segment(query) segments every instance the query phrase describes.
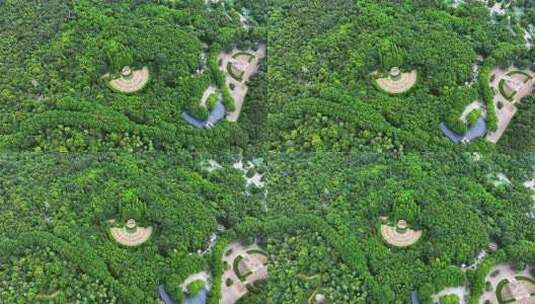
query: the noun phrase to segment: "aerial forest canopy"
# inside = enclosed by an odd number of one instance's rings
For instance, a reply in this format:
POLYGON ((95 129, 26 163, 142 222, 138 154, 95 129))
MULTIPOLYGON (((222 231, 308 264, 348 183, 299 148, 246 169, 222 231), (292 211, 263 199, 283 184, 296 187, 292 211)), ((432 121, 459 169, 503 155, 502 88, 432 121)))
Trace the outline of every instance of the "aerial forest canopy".
MULTIPOLYGON (((245 218, 252 217, 260 219, 265 215, 262 193, 246 187, 241 172, 230 168, 209 172, 204 156, 193 157, 185 154, 171 156, 159 155, 88 155, 68 156, 63 154, 39 156, 33 155, 4 155, 0 157, 1 220, 0 229, 0 303, 26 303, 53 298, 53 303, 73 303, 77 301, 92 303, 156 303, 156 286, 164 283, 171 291, 179 289, 179 284, 191 273, 204 270, 211 261, 211 252, 206 244, 219 225, 230 231, 245 218), (141 226, 152 227, 153 233, 149 241, 138 248, 127 248, 115 242, 109 234, 110 228, 129 219, 135 219, 141 226)), ((228 156, 226 163, 233 161, 233 157, 228 156)), ((175 292, 178 300, 182 292, 175 292)))
POLYGON ((11 151, 179 151, 238 151, 242 150, 376 152, 463 150, 504 151, 534 151, 532 132, 523 132, 521 125, 529 122, 529 99, 516 104, 521 108, 496 145, 480 137, 466 146, 452 143, 438 127, 443 122, 453 131, 462 134, 481 117, 485 117, 488 132, 495 131, 500 122, 492 103, 494 93, 489 85, 494 67, 533 70, 534 49, 526 46, 525 33, 533 32, 534 9, 532 1, 511 1, 502 12, 491 9, 496 1, 462 1, 454 6, 448 1, 357 1, 349 0, 327 1, 200 1, 74 1, 10 1, 0 4, 1 73, 0 88, 0 148, 11 151), (218 66, 220 51, 256 49, 263 43, 268 43, 268 57, 260 63, 259 71, 249 81, 242 114, 236 124, 225 120, 213 128, 198 130, 187 124, 180 115, 185 112, 206 120, 215 103, 199 106, 206 88, 215 83, 220 89, 228 113, 236 106, 232 100, 233 83, 228 87, 218 66), (373 79, 389 72, 399 67, 401 74, 414 72, 417 78, 403 94, 392 95, 378 87, 373 79), (144 83, 128 94, 110 90, 108 82, 120 76, 125 66, 134 72, 146 68, 144 83), (484 104, 466 119, 462 111, 476 100, 484 104), (451 92, 473 90, 465 99, 451 92))
POLYGON ((535 298, 535 0, 0 0, 0 303, 237 304, 399 304, 414 303, 499 304, 535 298))
MULTIPOLYGON (((417 290, 424 303, 445 287, 468 286, 475 295, 483 291, 484 279, 492 267, 501 263, 510 263, 520 270, 534 262, 535 227, 532 194, 524 183, 533 177, 533 155, 512 156, 470 153, 392 156, 383 154, 269 154, 253 160, 259 173, 269 167, 267 191, 245 184, 243 172, 236 169, 239 159, 234 156, 192 155, 183 154, 171 156, 118 154, 84 155, 5 155, 0 158, 0 203, 7 207, 0 210, 0 299, 11 303, 17 299, 58 303, 81 301, 104 303, 156 303, 156 286, 162 285, 178 300, 186 296, 178 286, 191 274, 209 270, 215 289, 224 267, 220 262, 225 247, 234 240, 260 243, 269 255, 269 279, 239 303, 263 303, 267 296, 275 303, 299 303, 318 293, 334 303, 404 303, 412 291, 417 290), (140 226, 153 228, 149 240, 135 248, 124 247, 109 234, 109 229, 134 218, 140 226), (381 235, 380 226, 405 220, 412 230, 421 232, 421 237, 407 248, 397 248, 381 235), (491 242, 498 246, 477 270, 461 270, 473 263, 477 254, 488 247, 491 242), (210 165, 206 160, 214 157, 217 166, 210 165), (217 236, 213 244, 210 236, 215 232, 217 236)), ((211 303, 217 303, 220 292, 211 290, 211 303)))
POLYGON ((270 267, 269 290, 274 303, 303 303, 316 292, 326 295, 331 303, 407 303, 411 291, 417 290, 423 303, 431 303, 431 295, 449 287, 468 286, 475 295, 469 303, 478 303, 478 294, 483 291, 484 278, 495 264, 507 262, 516 264, 519 269, 534 261, 535 222, 530 214, 533 207, 532 194, 522 183, 533 178, 533 156, 508 157, 503 155, 453 154, 408 155, 397 159, 383 154, 355 154, 317 153, 288 155, 273 158, 269 163, 270 199, 268 203, 271 213, 282 219, 274 226, 283 228, 272 233, 268 249, 274 260, 270 267), (416 244, 406 248, 396 248, 381 236, 379 226, 386 221, 396 222, 401 219, 406 220, 412 229, 423 232, 416 244), (497 243, 499 249, 484 261, 485 265, 475 271, 461 270, 463 265, 471 265, 480 251, 486 249, 490 242, 497 243), (498 182, 496 175, 507 177, 506 181, 498 182))
MULTIPOLYGON (((491 70, 497 66, 506 68, 513 64, 520 69, 533 69, 535 54, 532 48, 527 48, 524 33, 533 22, 533 1, 502 1, 513 2, 505 15, 492 13, 485 1, 361 1, 341 0, 337 1, 275 0, 272 6, 268 32, 270 51, 268 71, 268 97, 271 132, 270 149, 277 151, 363 151, 377 152, 461 150, 472 149, 492 151, 497 147, 483 139, 473 141, 468 147, 452 144, 437 126, 444 121, 455 130, 462 131, 468 127, 464 124, 455 128, 461 114, 467 105, 478 99, 492 103, 492 96, 485 96, 491 70), (417 71, 417 84, 404 94, 393 96, 376 87, 371 75, 376 72, 387 73, 393 67, 399 67, 402 72, 417 71), (473 91, 468 98, 461 98, 452 92, 468 89, 473 91), (449 2, 460 2, 456 6, 449 2)), ((515 121, 527 122, 529 100, 520 103, 524 110, 518 112, 503 137, 526 144, 520 145, 497 144, 499 151, 533 151, 534 136, 521 130, 515 121)), ((487 109, 487 123, 491 130, 496 123, 492 109, 487 109)))
MULTIPOLYGON (((231 49, 235 46, 245 49, 265 41, 265 14, 259 1, 238 1, 207 4, 203 1, 161 1, 157 4, 151 1, 69 1, 54 0, 50 1, 1 1, 0 6, 0 40, 2 44, 0 51, 2 78, 0 82, 0 147, 4 150, 57 151, 63 152, 120 150, 129 152, 185 149, 200 150, 238 148, 247 145, 249 136, 258 126, 248 128, 247 117, 238 124, 224 123, 211 130, 195 130, 185 123, 180 116, 183 111, 194 109, 199 103, 204 91, 219 76, 208 68, 208 62, 214 61, 222 48, 231 49), (150 81, 140 92, 130 95, 114 92, 107 87, 106 75, 117 76, 126 65, 135 70, 146 66, 150 72, 150 81), (240 12, 249 11, 247 28, 240 23, 240 12)), ((251 80, 249 97, 257 101, 246 102, 244 113, 264 99, 264 91, 259 83, 251 80)))

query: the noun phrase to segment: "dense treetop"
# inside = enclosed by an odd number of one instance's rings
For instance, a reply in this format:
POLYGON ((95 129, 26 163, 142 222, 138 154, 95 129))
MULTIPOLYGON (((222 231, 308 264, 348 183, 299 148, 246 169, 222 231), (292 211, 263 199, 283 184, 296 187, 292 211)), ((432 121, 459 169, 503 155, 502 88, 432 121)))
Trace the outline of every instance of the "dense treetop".
MULTIPOLYGON (((269 279, 247 287, 250 292, 237 303, 310 303, 317 296, 330 303, 403 304, 415 290, 423 303, 431 303, 431 295, 447 287, 467 286, 471 293, 470 304, 475 304, 485 288, 485 277, 496 263, 510 263, 518 270, 535 262, 535 212, 532 192, 524 184, 535 178, 535 96, 525 96, 501 140, 495 145, 482 138, 468 144, 453 144, 440 132, 440 122, 461 133, 470 125, 458 119, 465 107, 478 99, 487 111, 485 119, 490 130, 498 125, 490 82, 493 69, 513 66, 534 71, 535 49, 526 46, 525 31, 535 33, 535 1, 513 0, 503 14, 490 14, 494 1, 466 0, 456 6, 445 0, 115 0, 38 1, 0 0, 0 281, 0 303, 158 303, 157 287, 161 285, 179 304, 186 295, 179 285, 190 275, 205 270, 212 278, 208 304, 220 303, 223 272, 228 269, 221 257, 231 242, 255 243, 268 253, 269 279), (234 105, 219 56, 223 52, 254 50, 266 44, 268 53, 251 79, 238 122, 222 121, 212 128, 196 129, 184 122, 183 112, 202 119, 219 95, 209 96, 206 108, 198 104, 209 85, 216 87, 228 112, 234 105), (114 241, 109 228, 122 227, 129 218, 153 230, 150 239, 139 247, 127 248, 114 241), (387 244, 380 233, 381 224, 395 225, 400 219, 423 235, 414 245, 402 249, 387 244), (129 95, 114 91, 107 81, 120 77, 123 67, 149 70, 149 82, 140 90, 129 95), (416 84, 403 94, 392 95, 380 88, 374 79, 388 77, 397 66, 402 73, 417 71, 416 84), (474 270, 461 270, 492 242, 499 246, 474 270)), ((477 120, 483 111, 475 111, 467 121, 477 120)))

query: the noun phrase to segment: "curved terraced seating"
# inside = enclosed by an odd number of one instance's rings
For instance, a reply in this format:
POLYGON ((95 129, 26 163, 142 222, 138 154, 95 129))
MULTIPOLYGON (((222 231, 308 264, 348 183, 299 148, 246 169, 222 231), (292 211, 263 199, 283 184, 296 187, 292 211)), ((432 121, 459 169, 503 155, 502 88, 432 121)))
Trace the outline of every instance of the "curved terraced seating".
POLYGON ((143 227, 138 227, 135 221, 131 219, 127 223, 125 227, 121 228, 111 228, 110 233, 114 240, 120 244, 129 247, 133 247, 141 245, 149 239, 152 233, 152 227, 142 228, 143 227))
POLYGON ((377 86, 381 89, 390 94, 400 94, 404 93, 408 91, 416 84, 417 80, 417 71, 415 70, 409 72, 403 73, 398 69, 393 68, 390 72, 388 77, 380 78, 375 79, 377 86))
POLYGON ((114 90, 118 92, 125 93, 133 93, 139 91, 145 87, 148 82, 150 78, 148 67, 144 67, 140 70, 130 71, 126 66, 124 70, 123 68, 122 77, 109 81, 109 86, 114 90))
POLYGON ((420 238, 423 232, 414 230, 408 228, 406 222, 401 219, 395 227, 387 225, 381 225, 381 234, 384 240, 389 244, 396 247, 407 247, 412 245, 416 243, 420 238))

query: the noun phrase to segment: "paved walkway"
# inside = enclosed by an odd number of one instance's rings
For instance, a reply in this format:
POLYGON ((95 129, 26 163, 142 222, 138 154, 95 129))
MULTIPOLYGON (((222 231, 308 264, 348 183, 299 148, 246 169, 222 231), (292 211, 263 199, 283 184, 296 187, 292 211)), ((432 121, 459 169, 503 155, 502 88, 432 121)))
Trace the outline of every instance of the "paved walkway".
POLYGON ((229 250, 232 250, 231 254, 223 256, 223 260, 229 265, 229 269, 224 272, 221 278, 222 282, 221 286, 222 290, 222 297, 219 303, 222 304, 233 304, 237 302, 237 300, 244 296, 248 291, 246 287, 247 284, 251 284, 257 281, 264 280, 268 277, 267 265, 263 265, 263 260, 255 254, 248 254, 247 251, 254 249, 260 250, 260 248, 256 245, 245 247, 239 243, 232 243, 225 251, 226 254, 229 250), (234 261, 239 255, 250 258, 252 264, 259 267, 251 273, 243 282, 238 278, 233 268, 234 261), (234 283, 230 286, 226 286, 226 280, 230 278, 234 283))
POLYGON ((440 303, 440 299, 441 297, 449 295, 454 294, 458 296, 460 300, 460 304, 467 304, 467 300, 469 295, 469 292, 466 287, 450 287, 452 288, 447 288, 443 290, 436 294, 432 294, 433 303, 436 304, 440 303))
POLYGON ((461 267, 462 271, 466 272, 468 270, 475 271, 483 261, 487 255, 487 251, 483 250, 477 255, 473 264, 466 266, 465 267, 463 263, 463 267, 461 267))
MULTIPOLYGON (((520 70, 512 67, 507 70, 504 70, 497 68, 492 71, 492 75, 494 75, 494 79, 491 83, 491 86, 497 94, 494 97, 494 103, 498 121, 498 129, 494 132, 488 132, 486 139, 495 144, 500 139, 517 110, 516 105, 520 100, 532 92, 535 82, 535 78, 527 82, 516 94, 511 102, 502 96, 499 89, 499 83, 502 78, 505 77, 508 72, 518 70, 520 70), (498 102, 501 102, 504 106, 499 110, 497 106, 498 102)), ((534 76, 530 71, 522 70, 521 71, 528 73, 533 77, 534 76)))
POLYGON ((492 287, 491 291, 485 291, 479 300, 479 304, 484 304, 488 300, 493 304, 499 304, 496 296, 496 288, 499 282, 505 279, 509 280, 514 279, 515 276, 521 276, 532 277, 530 273, 528 268, 520 272, 515 272, 509 264, 500 264, 491 269, 491 270, 486 277, 486 281, 490 282, 492 287), (498 270, 499 274, 493 277, 492 278, 491 274, 498 270))

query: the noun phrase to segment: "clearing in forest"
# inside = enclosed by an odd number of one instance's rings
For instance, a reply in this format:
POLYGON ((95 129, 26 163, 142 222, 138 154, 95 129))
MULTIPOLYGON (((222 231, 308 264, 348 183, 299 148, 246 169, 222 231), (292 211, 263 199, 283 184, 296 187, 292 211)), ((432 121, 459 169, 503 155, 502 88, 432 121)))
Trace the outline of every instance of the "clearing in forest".
POLYGON ((266 45, 261 43, 256 51, 250 50, 246 51, 246 52, 235 49, 230 53, 221 52, 219 56, 220 64, 221 62, 220 68, 225 74, 225 81, 230 90, 230 93, 235 103, 235 110, 227 114, 227 120, 234 122, 238 120, 245 97, 248 89, 247 82, 258 70, 259 63, 266 55, 266 45))
MULTIPOLYGON (((400 68, 395 67, 390 70, 390 71, 387 77, 377 78, 376 77, 375 82, 379 88, 386 92, 390 94, 400 94, 404 93, 408 91, 416 84, 417 80, 417 71, 413 70, 409 72, 401 72, 400 68)), ((376 71, 373 75, 378 75, 376 71)))
POLYGON ((516 103, 520 102, 525 97, 532 93, 535 82, 533 73, 528 70, 519 70, 513 67, 508 68, 510 69, 504 70, 497 68, 493 70, 491 78, 491 86, 495 92, 494 103, 498 121, 497 131, 493 132, 488 132, 486 139, 495 144, 500 139, 517 110, 516 103))
MULTIPOLYGON (((121 72, 121 76, 118 78, 112 80, 108 83, 111 89, 115 91, 128 94, 136 92, 142 90, 148 82, 150 78, 148 67, 144 67, 140 70, 131 70, 130 67, 124 67, 121 72)), ((109 77, 109 74, 105 74, 105 78, 109 77)))
POLYGON ((381 234, 384 240, 389 244, 396 247, 407 247, 412 245, 416 243, 420 239, 422 232, 408 228, 408 223, 404 220, 399 220, 396 226, 390 226, 386 224, 381 225, 381 234))
POLYGON ((505 303, 535 304, 535 280, 531 274, 529 267, 519 272, 515 271, 509 264, 501 264, 494 267, 489 273, 486 278, 486 282, 490 286, 480 298, 478 303, 490 303, 494 304, 505 303))
POLYGON ((223 274, 221 278, 222 282, 222 298, 219 304, 231 304, 235 303, 249 291, 247 286, 251 286, 256 282, 267 279, 268 275, 268 271, 267 267, 268 259, 267 254, 262 251, 256 244, 245 247, 238 243, 232 243, 225 252, 223 260, 229 267, 223 274))
POLYGON ((114 240, 120 244, 129 247, 133 247, 141 245, 149 239, 152 233, 152 227, 142 228, 144 227, 138 227, 136 221, 130 218, 127 222, 125 227, 121 228, 113 227, 115 228, 110 228, 110 233, 114 240))

